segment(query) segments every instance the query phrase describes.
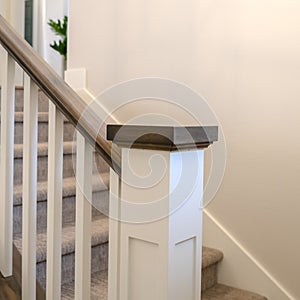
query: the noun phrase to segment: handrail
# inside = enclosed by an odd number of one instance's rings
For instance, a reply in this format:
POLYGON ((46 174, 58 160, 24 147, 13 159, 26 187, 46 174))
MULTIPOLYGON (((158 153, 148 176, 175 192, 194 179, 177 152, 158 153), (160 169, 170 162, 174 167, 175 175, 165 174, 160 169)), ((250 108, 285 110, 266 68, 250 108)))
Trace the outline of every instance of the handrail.
POLYGON ((99 134, 98 130, 102 122, 96 114, 80 96, 53 70, 19 34, 11 27, 4 17, 0 15, 0 42, 7 51, 32 79, 37 85, 61 111, 65 116, 85 138, 87 138, 93 146, 94 144, 97 151, 108 164, 112 168, 120 175, 121 169, 121 163, 120 154, 117 148, 112 147, 112 143, 107 141, 99 134))

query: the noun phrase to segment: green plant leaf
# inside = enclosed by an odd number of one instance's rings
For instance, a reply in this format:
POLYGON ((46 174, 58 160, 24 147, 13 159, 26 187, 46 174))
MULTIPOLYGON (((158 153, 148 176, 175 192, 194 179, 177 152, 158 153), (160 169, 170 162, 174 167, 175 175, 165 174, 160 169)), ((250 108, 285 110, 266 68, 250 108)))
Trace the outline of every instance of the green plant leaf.
POLYGON ((67 33, 68 21, 68 17, 64 15, 63 21, 59 20, 55 21, 51 19, 47 22, 51 29, 56 35, 61 37, 60 41, 55 41, 49 46, 61 54, 66 60, 67 58, 67 33))

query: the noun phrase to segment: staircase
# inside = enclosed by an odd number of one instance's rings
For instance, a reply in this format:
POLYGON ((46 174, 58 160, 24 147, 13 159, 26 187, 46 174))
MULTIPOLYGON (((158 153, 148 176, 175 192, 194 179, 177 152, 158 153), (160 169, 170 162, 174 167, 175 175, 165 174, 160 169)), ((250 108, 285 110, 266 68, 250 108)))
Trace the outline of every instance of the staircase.
MULTIPOLYGON (((108 219, 105 214, 108 208, 109 167, 96 153, 93 158, 97 165, 94 171, 93 180, 93 203, 99 210, 93 207, 92 238, 92 299, 107 299, 108 240, 108 219)), ((66 120, 64 124, 63 189, 63 197, 62 201, 63 209, 62 252, 62 300, 74 299, 74 272, 75 250, 75 202, 76 186, 74 174, 74 165, 75 148, 74 127, 66 120)), ((48 128, 48 98, 39 90, 38 137, 38 177, 37 200, 37 259, 36 264, 38 287, 42 292, 46 285, 47 216, 47 156, 48 148, 47 144, 48 128)), ((202 262, 202 300, 262 300, 267 298, 253 293, 218 284, 217 278, 218 264, 223 258, 223 254, 219 250, 203 247, 202 262)), ((15 94, 15 148, 14 205, 14 243, 18 252, 22 255, 22 193, 23 131, 23 88, 17 87, 15 94)), ((43 292, 40 298, 44 298, 43 292)))

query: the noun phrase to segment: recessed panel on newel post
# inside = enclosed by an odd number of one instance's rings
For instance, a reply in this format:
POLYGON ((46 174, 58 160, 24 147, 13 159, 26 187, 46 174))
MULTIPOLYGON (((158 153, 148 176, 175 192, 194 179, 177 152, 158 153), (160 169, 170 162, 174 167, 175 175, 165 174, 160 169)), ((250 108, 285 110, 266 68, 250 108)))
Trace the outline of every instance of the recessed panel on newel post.
POLYGON ((202 208, 204 149, 217 140, 218 130, 216 126, 204 127, 177 127, 157 126, 109 125, 107 129, 107 138, 113 142, 114 147, 121 147, 121 177, 112 171, 110 186, 110 232, 109 275, 109 300, 180 300, 184 299, 197 300, 201 299, 201 266, 202 244, 202 208))

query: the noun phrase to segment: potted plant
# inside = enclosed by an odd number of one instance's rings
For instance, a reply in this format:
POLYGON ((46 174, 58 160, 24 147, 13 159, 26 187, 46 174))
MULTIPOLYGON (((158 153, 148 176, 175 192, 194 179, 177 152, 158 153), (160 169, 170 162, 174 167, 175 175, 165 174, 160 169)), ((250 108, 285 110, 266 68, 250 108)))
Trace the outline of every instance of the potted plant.
POLYGON ((48 24, 53 32, 58 36, 61 38, 57 41, 55 41, 49 46, 52 48, 56 51, 61 55, 62 55, 63 69, 64 70, 66 69, 67 53, 67 37, 68 17, 64 16, 63 20, 57 19, 59 20, 55 21, 51 18, 48 22, 48 24))

